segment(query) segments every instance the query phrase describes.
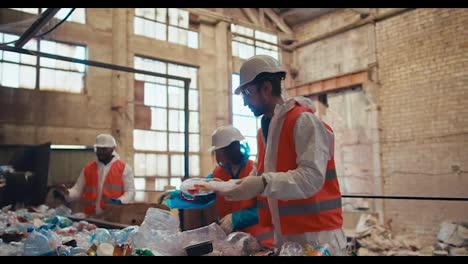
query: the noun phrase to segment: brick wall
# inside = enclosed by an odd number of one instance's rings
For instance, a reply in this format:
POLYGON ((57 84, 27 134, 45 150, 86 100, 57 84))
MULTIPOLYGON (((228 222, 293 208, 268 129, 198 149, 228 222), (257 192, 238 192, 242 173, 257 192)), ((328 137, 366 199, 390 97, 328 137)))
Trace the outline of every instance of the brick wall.
MULTIPOLYGON (((468 197, 468 108, 468 23, 468 9, 417 9, 377 23, 376 27, 378 72, 381 86, 379 95, 381 108, 379 125, 381 129, 382 172, 384 183, 384 194, 389 195, 441 196, 468 197)), ((441 222, 446 219, 461 220, 468 220, 468 202, 406 201, 395 200, 385 202, 386 219, 393 219, 394 230, 414 232, 433 240, 441 222)))

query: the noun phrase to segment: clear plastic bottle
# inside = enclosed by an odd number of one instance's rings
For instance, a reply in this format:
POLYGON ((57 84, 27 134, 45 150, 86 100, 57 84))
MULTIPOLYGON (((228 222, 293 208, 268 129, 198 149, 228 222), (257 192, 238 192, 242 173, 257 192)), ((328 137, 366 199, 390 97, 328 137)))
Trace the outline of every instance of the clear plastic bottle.
POLYGON ((25 240, 24 247, 24 255, 27 256, 36 256, 47 255, 51 254, 53 250, 49 247, 49 240, 45 235, 41 233, 36 231, 32 231, 32 232, 28 234, 28 238, 25 240))

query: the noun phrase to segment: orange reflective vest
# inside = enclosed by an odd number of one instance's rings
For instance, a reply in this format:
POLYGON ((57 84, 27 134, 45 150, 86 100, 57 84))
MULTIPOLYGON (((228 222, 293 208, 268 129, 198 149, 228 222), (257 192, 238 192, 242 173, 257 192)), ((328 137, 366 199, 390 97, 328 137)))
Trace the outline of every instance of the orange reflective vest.
MULTIPOLYGON (((220 219, 225 216, 234 212, 241 210, 250 208, 255 207, 257 202, 256 198, 240 201, 228 201, 222 196, 218 195, 216 199, 216 208, 217 214, 220 219)), ((274 246, 273 234, 273 230, 272 226, 263 226, 259 224, 256 224, 237 231, 240 231, 248 233, 255 237, 263 246, 272 247, 274 246)), ((225 169, 217 166, 213 173, 213 178, 217 178, 224 181, 228 181, 232 178, 229 172, 225 169)), ((243 178, 249 175, 253 168, 253 161, 249 160, 247 162, 241 170, 239 174, 239 179, 243 178)))
MULTIPOLYGON (((281 231, 283 235, 289 235, 338 229, 342 227, 342 218, 341 195, 335 168, 334 157, 332 156, 327 163, 327 168, 324 183, 320 191, 310 197, 305 199, 289 200, 278 200, 278 209, 281 231)), ((297 168, 294 135, 294 126, 299 115, 304 112, 313 112, 311 109, 297 104, 286 114, 280 134, 278 145, 276 171, 279 172, 286 172, 297 168)), ((266 198, 258 194, 259 220, 260 224, 268 226, 272 224, 271 215, 266 198)), ((261 174, 264 170, 265 147, 263 135, 260 128, 257 135, 258 151, 258 157, 257 172, 261 174)), ((332 128, 322 121, 325 127, 329 132, 333 133, 332 128)), ((329 147, 334 148, 334 143, 329 147)), ((333 154, 333 148, 329 151, 333 154)))
MULTIPOLYGON (((99 208, 104 209, 106 203, 110 203, 110 199, 116 199, 123 195, 124 193, 123 174, 125 166, 124 162, 120 160, 115 160, 112 164, 105 178, 102 189, 102 194, 99 208)), ((84 168, 84 173, 85 183, 83 188, 82 197, 84 204, 84 214, 91 215, 95 213, 96 200, 97 199, 99 178, 98 173, 98 166, 96 161, 93 161, 86 164, 84 168)))

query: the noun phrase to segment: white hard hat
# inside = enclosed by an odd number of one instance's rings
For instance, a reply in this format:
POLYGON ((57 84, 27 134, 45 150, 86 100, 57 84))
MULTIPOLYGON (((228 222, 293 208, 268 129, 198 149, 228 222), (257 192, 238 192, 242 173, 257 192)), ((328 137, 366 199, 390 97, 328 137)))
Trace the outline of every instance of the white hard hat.
POLYGON ((239 130, 231 125, 227 125, 229 126, 223 126, 218 128, 213 132, 212 137, 212 145, 209 149, 208 151, 213 151, 217 149, 223 148, 231 144, 232 142, 237 141, 241 141, 245 139, 242 135, 239 130))
POLYGON ((285 69, 281 65, 278 60, 270 56, 266 55, 257 55, 250 58, 245 62, 242 65, 240 69, 240 84, 235 90, 235 94, 239 94, 241 90, 242 86, 243 86, 253 81, 257 75, 264 72, 271 73, 280 73, 278 72, 286 73, 285 69))
POLYGON ((94 147, 114 147, 116 146, 116 142, 113 136, 109 134, 99 134, 96 138, 96 145, 95 143, 94 147))

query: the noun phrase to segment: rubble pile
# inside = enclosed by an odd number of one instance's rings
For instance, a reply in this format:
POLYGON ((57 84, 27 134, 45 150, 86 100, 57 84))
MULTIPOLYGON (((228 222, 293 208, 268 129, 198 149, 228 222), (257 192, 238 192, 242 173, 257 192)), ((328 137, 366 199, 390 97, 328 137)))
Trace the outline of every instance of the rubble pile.
POLYGON ((468 222, 456 222, 444 221, 441 225, 437 238, 438 242, 434 246, 434 255, 443 256, 468 256, 468 222))
POLYGON ((379 223, 378 219, 375 216, 363 214, 360 219, 356 228, 356 236, 357 242, 361 245, 357 252, 357 256, 417 256, 432 255, 433 248, 431 246, 423 247, 421 241, 414 236, 406 235, 396 235, 392 234, 391 230, 379 223))

